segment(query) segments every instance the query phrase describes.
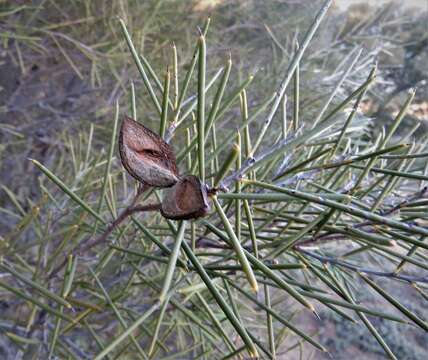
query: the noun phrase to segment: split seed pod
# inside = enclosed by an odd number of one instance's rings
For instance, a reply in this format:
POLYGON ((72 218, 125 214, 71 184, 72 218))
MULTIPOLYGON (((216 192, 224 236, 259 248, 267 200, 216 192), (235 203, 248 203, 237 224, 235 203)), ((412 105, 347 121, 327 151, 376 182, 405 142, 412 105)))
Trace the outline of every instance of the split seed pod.
POLYGON ((156 187, 169 187, 175 184, 178 180, 178 175, 175 156, 171 147, 158 135, 146 127, 129 117, 125 116, 122 122, 119 137, 119 150, 122 163, 129 174, 139 181, 145 184, 156 187))
POLYGON ((189 175, 183 177, 172 187, 164 191, 164 196, 161 207, 161 214, 166 218, 176 220, 194 219, 204 216, 209 210, 207 191, 206 186, 201 182, 199 178, 193 175, 189 175))

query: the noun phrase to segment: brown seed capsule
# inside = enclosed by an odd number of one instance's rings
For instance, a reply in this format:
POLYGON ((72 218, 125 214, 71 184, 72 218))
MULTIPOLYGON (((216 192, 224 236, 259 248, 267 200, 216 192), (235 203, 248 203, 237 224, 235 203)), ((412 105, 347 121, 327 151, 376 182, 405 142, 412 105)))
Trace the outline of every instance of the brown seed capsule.
POLYGON ((193 175, 188 175, 180 179, 173 187, 165 190, 161 208, 161 214, 166 218, 176 220, 194 219, 204 216, 209 211, 209 207, 206 186, 201 182, 199 178, 193 175))
POLYGON ((156 187, 169 187, 175 184, 178 180, 178 176, 175 156, 171 147, 160 137, 152 131, 129 117, 125 116, 122 122, 119 137, 119 150, 122 163, 125 168, 131 176, 143 183, 156 187))

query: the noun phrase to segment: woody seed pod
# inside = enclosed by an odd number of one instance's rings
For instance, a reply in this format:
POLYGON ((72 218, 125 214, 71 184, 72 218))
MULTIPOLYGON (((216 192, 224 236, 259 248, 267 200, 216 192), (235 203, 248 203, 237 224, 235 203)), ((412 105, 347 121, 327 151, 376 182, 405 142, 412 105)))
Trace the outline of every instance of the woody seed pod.
POLYGON ((139 181, 148 185, 156 187, 169 187, 175 184, 178 180, 178 176, 175 156, 171 147, 160 137, 152 131, 129 117, 125 116, 122 122, 119 137, 119 150, 122 163, 129 174, 139 181))
POLYGON ((194 219, 204 216, 209 211, 209 207, 206 186, 201 182, 199 178, 193 175, 189 175, 182 178, 172 187, 164 191, 164 197, 161 208, 161 214, 166 218, 176 220, 194 219))

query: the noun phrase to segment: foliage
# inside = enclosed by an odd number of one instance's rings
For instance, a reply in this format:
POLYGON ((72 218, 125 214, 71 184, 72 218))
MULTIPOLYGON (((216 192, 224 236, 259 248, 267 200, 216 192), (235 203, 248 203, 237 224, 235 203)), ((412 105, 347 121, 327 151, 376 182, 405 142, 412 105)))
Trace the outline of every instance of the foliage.
POLYGON ((427 192, 426 137, 416 144, 410 134, 395 136, 416 93, 411 90, 391 125, 374 136, 368 129, 370 120, 358 111, 376 81, 376 65, 367 64, 352 89, 341 87, 358 65, 363 51, 355 48, 335 74, 333 91, 314 106, 312 121, 301 121, 305 108, 302 101, 301 62, 331 2, 327 0, 290 54, 281 60, 288 65, 278 84, 272 82, 257 90, 256 102, 250 101, 254 75, 240 78, 232 74, 233 55, 219 70, 209 70, 209 20, 201 30, 188 64, 182 67, 175 48, 171 46, 169 68, 160 78, 135 46, 124 19, 115 23, 115 30, 120 29, 142 80, 130 83, 130 108, 121 110, 118 101, 106 151, 100 152, 94 145, 95 127, 77 139, 69 138, 69 153, 48 165, 32 159, 32 164, 42 171, 37 181, 42 195, 26 212, 13 192, 7 192, 16 209, 17 225, 0 239, 1 263, 0 293, 5 316, 0 320, 0 331, 25 354, 63 358, 224 358, 241 357, 280 358, 293 351, 288 336, 299 346, 303 343, 321 354, 329 351, 316 334, 295 321, 297 315, 315 319, 327 310, 347 326, 363 325, 371 335, 369 349, 374 344, 394 359, 394 349, 380 324, 394 322, 404 329, 412 325, 426 333, 428 324, 409 304, 384 289, 385 278, 426 301, 427 266, 427 192), (157 211, 167 192, 130 179, 116 155, 118 129, 124 112, 147 125, 142 113, 150 113, 152 130, 159 133, 175 150, 179 173, 196 175, 209 186, 211 210, 206 217, 172 222, 157 211), (383 299, 382 307, 361 299, 361 287, 383 299), (136 96, 144 87, 150 109, 141 111, 136 96))

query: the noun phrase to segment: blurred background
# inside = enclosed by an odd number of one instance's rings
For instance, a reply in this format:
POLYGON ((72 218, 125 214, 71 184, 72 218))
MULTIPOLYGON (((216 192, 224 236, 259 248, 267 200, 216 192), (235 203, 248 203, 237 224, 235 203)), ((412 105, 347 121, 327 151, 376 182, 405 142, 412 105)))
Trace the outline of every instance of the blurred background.
MULTIPOLYGON (((250 108, 256 105, 279 84, 295 49, 296 40, 301 39, 322 3, 317 0, 188 0, 184 1, 158 0, 77 0, 73 1, 59 0, 0 0, 0 236, 8 234, 18 221, 12 210, 15 199, 27 210, 31 202, 38 199, 38 173, 27 159, 35 158, 50 168, 56 168, 65 156, 73 156, 70 144, 78 142, 89 130, 90 124, 94 124, 94 145, 101 149, 107 144, 115 101, 119 101, 122 113, 130 112, 130 82, 136 85, 138 118, 150 126, 159 121, 133 63, 119 29, 117 17, 124 19, 140 53, 144 55, 160 78, 172 62, 171 44, 175 43, 178 50, 179 67, 185 70, 190 60, 198 33, 197 29, 209 15, 212 21, 207 38, 210 77, 223 65, 231 52, 233 63, 232 76, 236 85, 251 73, 256 76, 248 92, 250 108)), ((362 48, 363 52, 354 69, 341 88, 335 101, 339 102, 365 79, 376 60, 378 65, 377 81, 365 100, 360 117, 367 122, 367 131, 378 132, 397 113, 409 89, 417 87, 416 97, 398 134, 413 132, 416 142, 428 132, 428 4, 427 0, 384 1, 336 0, 301 62, 301 120, 310 122, 332 90, 352 57, 362 48)), ((382 359, 382 351, 366 333, 347 329, 331 314, 322 325, 313 328, 330 348, 334 358, 382 359)), ((423 359, 428 338, 420 334, 401 334, 393 323, 385 323, 388 329, 382 331, 399 359, 423 359)), ((231 112, 221 125, 226 128, 237 113, 231 112)), ((421 312, 424 305, 409 300, 409 305, 421 312)), ((259 126, 256 121, 251 130, 255 132, 259 126)))

